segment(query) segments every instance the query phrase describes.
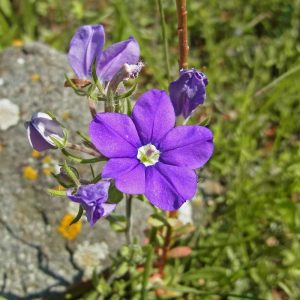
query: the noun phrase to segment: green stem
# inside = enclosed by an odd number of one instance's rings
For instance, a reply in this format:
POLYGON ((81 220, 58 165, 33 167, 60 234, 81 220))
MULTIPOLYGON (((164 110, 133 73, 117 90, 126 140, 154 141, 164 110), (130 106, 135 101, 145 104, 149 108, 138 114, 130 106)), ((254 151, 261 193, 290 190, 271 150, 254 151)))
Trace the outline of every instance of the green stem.
POLYGON ((141 300, 146 300, 147 298, 147 286, 149 277, 151 273, 152 265, 153 249, 151 245, 148 245, 145 247, 146 249, 147 256, 144 269, 142 286, 141 295, 141 300))
POLYGON ((126 195, 126 218, 127 220, 126 235, 127 244, 131 244, 132 242, 132 195, 126 195))
POLYGON ((164 55, 166 63, 167 78, 170 83, 170 66, 169 57, 168 42, 166 32, 166 26, 164 12, 162 2, 162 0, 157 0, 158 5, 159 9, 160 17, 160 22, 162 34, 162 36, 164 44, 164 55))

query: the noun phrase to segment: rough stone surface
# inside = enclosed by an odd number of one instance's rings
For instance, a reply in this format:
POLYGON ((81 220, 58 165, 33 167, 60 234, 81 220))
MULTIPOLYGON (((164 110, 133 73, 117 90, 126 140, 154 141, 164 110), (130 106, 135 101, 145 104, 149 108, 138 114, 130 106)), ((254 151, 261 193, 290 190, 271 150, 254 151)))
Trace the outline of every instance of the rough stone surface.
MULTIPOLYGON (((20 48, 10 48, 0 54, 0 98, 6 98, 19 107, 20 117, 18 124, 0 132, 0 235, 0 295, 10 299, 48 299, 47 295, 66 290, 67 286, 81 279, 83 272, 74 262, 73 255, 77 246, 88 240, 91 244, 99 242, 107 242, 110 254, 117 249, 124 241, 120 234, 116 234, 110 229, 107 221, 98 222, 92 230, 87 223, 83 224, 82 231, 74 241, 68 241, 57 232, 57 228, 62 218, 68 209, 68 200, 63 198, 52 198, 46 194, 45 189, 57 185, 51 177, 44 174, 49 164, 57 164, 61 157, 57 151, 47 152, 53 157, 45 161, 44 157, 34 158, 26 136, 26 132, 23 124, 25 120, 29 120, 33 112, 40 111, 51 111, 70 128, 74 130, 80 129, 86 131, 90 118, 85 101, 77 96, 69 89, 63 87, 64 73, 70 72, 65 55, 36 42, 20 48), (23 168, 29 166, 38 171, 36 180, 30 180, 23 177, 23 168)), ((144 209, 141 202, 137 200, 134 204, 134 228, 141 233, 145 218, 144 209)))

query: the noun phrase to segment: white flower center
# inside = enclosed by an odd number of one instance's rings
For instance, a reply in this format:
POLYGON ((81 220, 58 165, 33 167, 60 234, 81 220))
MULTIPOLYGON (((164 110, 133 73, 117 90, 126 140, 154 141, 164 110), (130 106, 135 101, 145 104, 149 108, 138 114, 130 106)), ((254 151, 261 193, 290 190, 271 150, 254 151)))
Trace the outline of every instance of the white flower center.
POLYGON ((137 157, 140 161, 142 163, 146 166, 156 165, 155 164, 159 161, 160 153, 160 152, 154 145, 150 144, 146 144, 148 145, 141 146, 138 150, 137 157))

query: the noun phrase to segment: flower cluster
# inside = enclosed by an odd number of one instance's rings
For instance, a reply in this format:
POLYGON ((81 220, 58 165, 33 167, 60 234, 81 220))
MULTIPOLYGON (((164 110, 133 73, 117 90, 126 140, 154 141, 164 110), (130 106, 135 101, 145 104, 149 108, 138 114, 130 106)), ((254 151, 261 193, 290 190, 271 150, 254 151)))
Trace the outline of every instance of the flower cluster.
POLYGON ((136 40, 132 37, 103 49, 105 41, 105 33, 102 25, 87 25, 79 28, 71 41, 68 54, 68 60, 77 78, 67 81, 77 94, 88 96, 88 101, 105 101, 105 111, 92 113, 93 117, 88 130, 89 138, 84 138, 83 145, 75 145, 66 141, 65 129, 52 117, 43 113, 34 114, 30 122, 26 123, 29 142, 33 148, 39 151, 59 147, 67 157, 83 163, 102 160, 107 161, 101 173, 94 175, 91 181, 82 180, 77 170, 66 163, 62 166, 64 180, 55 174, 57 180, 67 188, 65 195, 73 202, 79 203, 81 211, 85 211, 88 220, 92 226, 101 218, 109 215, 117 206, 109 198, 109 191, 115 188, 120 192, 133 195, 138 194, 145 195, 152 205, 166 211, 178 210, 187 200, 193 199, 197 189, 197 169, 203 167, 213 154, 213 133, 207 128, 196 124, 175 126, 176 117, 188 118, 198 106, 204 102, 206 95, 207 76, 194 69, 180 71, 179 78, 170 84, 168 92, 156 89, 152 89, 139 96, 130 116, 130 98, 133 94, 134 88, 126 90, 122 82, 137 77, 144 65, 140 61, 140 49, 136 40), (68 147, 73 150, 78 150, 97 157, 88 159, 75 156, 68 151, 68 147), (88 85, 76 85, 76 80, 86 80, 88 85))

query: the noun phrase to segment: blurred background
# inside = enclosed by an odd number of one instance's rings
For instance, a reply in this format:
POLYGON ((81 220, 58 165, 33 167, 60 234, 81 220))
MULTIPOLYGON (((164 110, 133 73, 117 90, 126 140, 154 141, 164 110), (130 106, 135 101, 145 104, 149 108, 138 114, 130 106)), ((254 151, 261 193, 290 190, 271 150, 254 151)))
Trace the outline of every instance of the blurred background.
MULTIPOLYGON (((184 284, 209 291, 221 291, 225 293, 253 293, 265 299, 279 300, 300 299, 300 116, 300 0, 270 0, 229 0, 225 1, 209 0, 188 0, 188 20, 190 55, 189 65, 205 72, 209 80, 206 104, 199 109, 199 118, 207 118, 215 136, 215 154, 205 169, 205 189, 201 190, 201 218, 197 217, 196 230, 189 242, 193 249, 193 256, 182 261, 185 272, 181 279, 184 284)), ((49 0, 0 0, 0 51, 5 51, 7 47, 20 47, 30 41, 40 41, 62 52, 67 53, 69 40, 79 25, 98 23, 104 24, 106 32, 106 45, 125 39, 131 34, 139 41, 145 68, 139 80, 139 93, 151 88, 167 89, 168 83, 164 58, 158 8, 156 1, 121 0, 75 0, 71 1, 49 0)), ((176 79, 178 72, 176 1, 164 0, 164 4, 171 65, 171 81, 176 79)), ((228 299, 220 297, 204 296, 200 299, 228 299)))

